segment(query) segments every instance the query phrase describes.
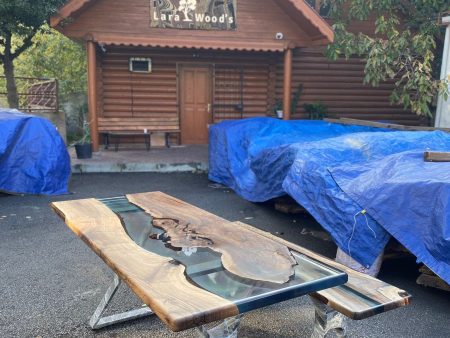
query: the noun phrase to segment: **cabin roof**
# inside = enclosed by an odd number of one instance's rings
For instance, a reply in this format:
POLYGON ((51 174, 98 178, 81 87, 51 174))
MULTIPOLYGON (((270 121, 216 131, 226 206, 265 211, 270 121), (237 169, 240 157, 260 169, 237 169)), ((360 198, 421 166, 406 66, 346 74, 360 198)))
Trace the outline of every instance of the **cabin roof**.
MULTIPOLYGON (((333 28, 321 17, 319 13, 304 0, 276 0, 279 5, 303 30, 309 34, 313 45, 324 45, 333 42, 334 36, 333 28)), ((119 34, 105 34, 94 34, 90 38, 99 43, 118 45, 139 46, 160 47, 205 48, 205 45, 199 46, 195 39, 190 40, 182 39, 171 39, 171 41, 164 39, 138 37, 133 39, 121 37, 119 34)), ((94 4, 98 0, 69 0, 55 15, 50 18, 50 25, 55 28, 61 27, 65 20, 76 20, 77 16, 94 4)), ((265 42, 264 44, 250 43, 234 43, 232 47, 221 41, 211 41, 208 45, 208 49, 238 50, 257 51, 279 51, 289 47, 288 44, 272 43, 265 42)))

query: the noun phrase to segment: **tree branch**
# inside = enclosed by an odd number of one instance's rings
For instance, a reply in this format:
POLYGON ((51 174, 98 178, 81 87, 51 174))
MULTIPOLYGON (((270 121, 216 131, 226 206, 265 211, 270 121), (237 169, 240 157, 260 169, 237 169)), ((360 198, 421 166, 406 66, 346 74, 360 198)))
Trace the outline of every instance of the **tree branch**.
POLYGON ((25 38, 23 44, 19 48, 18 47, 12 55, 11 53, 11 59, 13 60, 15 59, 27 49, 31 46, 33 42, 32 40, 36 33, 37 33, 38 29, 34 28, 30 34, 25 38))

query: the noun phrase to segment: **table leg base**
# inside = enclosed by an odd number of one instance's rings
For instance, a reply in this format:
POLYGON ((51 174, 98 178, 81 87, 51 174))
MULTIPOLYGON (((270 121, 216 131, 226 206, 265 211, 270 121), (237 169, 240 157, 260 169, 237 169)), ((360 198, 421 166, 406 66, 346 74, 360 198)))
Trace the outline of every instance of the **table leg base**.
POLYGON ((197 328, 200 338, 238 338, 238 331, 240 324, 243 315, 237 315, 239 316, 229 318, 224 320, 220 325, 210 328, 208 328, 204 325, 197 328))
POLYGON ((120 279, 116 274, 112 283, 106 292, 97 308, 91 318, 89 323, 92 329, 95 330, 119 323, 144 317, 154 314, 149 307, 145 306, 141 308, 117 314, 111 315, 106 317, 102 317, 103 312, 105 311, 109 303, 113 297, 121 283, 120 279))
POLYGON ((315 317, 314 330, 312 334, 311 338, 324 338, 331 330, 335 330, 336 336, 344 338, 346 337, 347 325, 347 318, 342 314, 332 309, 326 305, 315 299, 311 298, 314 304, 315 308, 315 317))

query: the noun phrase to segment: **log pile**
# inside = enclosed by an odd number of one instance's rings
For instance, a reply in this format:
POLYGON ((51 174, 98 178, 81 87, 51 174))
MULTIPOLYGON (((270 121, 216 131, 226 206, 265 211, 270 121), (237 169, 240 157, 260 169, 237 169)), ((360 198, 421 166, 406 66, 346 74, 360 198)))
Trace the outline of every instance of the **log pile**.
POLYGON ((424 264, 419 270, 421 273, 416 282, 418 284, 423 286, 436 288, 441 290, 450 292, 450 285, 448 284, 427 267, 424 264))
POLYGON ((287 214, 294 214, 292 215, 301 214, 307 214, 309 213, 292 198, 289 196, 282 196, 284 197, 280 197, 273 200, 274 204, 274 208, 278 211, 287 214))

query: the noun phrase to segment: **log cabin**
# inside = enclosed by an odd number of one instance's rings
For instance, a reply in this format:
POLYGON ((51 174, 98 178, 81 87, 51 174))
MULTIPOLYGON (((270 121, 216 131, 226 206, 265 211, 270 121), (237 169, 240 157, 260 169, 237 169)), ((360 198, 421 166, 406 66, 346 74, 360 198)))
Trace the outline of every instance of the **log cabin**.
MULTIPOLYGON (((343 117, 373 120, 387 120, 394 123, 417 124, 419 119, 413 114, 389 103, 389 95, 394 85, 391 81, 374 88, 363 85, 364 63, 360 58, 342 59, 331 61, 324 56, 324 47, 333 41, 333 30, 325 18, 326 10, 319 1, 309 0, 69 0, 50 21, 51 26, 70 38, 86 44, 88 64, 88 86, 89 120, 94 151, 98 150, 103 135, 114 131, 159 132, 175 137, 180 144, 206 144, 208 140, 208 125, 225 120, 273 115, 276 102, 282 102, 284 120, 307 118, 303 103, 321 102, 328 107, 328 117, 335 118, 343 117), (300 85, 303 91, 294 110, 291 104, 300 85)), ((359 31, 369 30, 373 22, 356 23, 352 29, 359 31)))

